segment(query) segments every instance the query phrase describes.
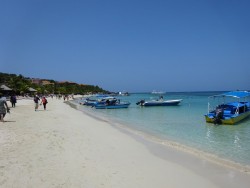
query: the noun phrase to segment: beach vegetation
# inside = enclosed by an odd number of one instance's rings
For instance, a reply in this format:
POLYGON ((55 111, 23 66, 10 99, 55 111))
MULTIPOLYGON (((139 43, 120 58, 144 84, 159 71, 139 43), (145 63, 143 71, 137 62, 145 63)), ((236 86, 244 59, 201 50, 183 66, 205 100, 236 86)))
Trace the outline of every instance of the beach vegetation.
POLYGON ((80 84, 74 82, 66 81, 61 82, 50 79, 31 78, 20 75, 13 74, 3 73, 0 72, 0 84, 4 84, 11 88, 13 92, 19 95, 20 94, 25 94, 30 93, 29 88, 33 88, 38 92, 36 93, 45 94, 77 94, 98 93, 107 93, 109 92, 96 85, 80 84))

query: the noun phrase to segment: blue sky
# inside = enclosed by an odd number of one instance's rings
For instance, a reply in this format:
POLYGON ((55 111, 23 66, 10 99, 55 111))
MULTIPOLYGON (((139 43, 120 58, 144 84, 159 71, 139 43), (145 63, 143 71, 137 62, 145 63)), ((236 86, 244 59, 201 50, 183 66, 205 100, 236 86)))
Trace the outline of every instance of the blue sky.
POLYGON ((0 72, 20 74, 29 77, 47 78, 60 81, 67 80, 87 84, 96 85, 111 91, 126 91, 130 92, 159 90, 164 91, 196 91, 250 89, 250 1, 234 0, 105 0, 0 0, 0 72))

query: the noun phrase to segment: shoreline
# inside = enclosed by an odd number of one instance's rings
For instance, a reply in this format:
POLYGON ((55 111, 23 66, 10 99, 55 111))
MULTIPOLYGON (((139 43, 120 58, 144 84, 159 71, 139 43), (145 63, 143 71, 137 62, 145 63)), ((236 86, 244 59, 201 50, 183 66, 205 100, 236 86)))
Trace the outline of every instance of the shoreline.
POLYGON ((69 101, 65 103, 69 105, 72 106, 71 107, 84 113, 85 114, 94 118, 97 120, 106 122, 108 123, 115 128, 119 129, 120 131, 125 132, 131 136, 138 137, 140 137, 137 139, 142 141, 141 142, 145 144, 148 142, 152 142, 156 144, 161 145, 164 147, 169 147, 182 152, 188 153, 194 156, 211 162, 212 163, 242 172, 250 175, 250 166, 248 165, 244 165, 228 159, 222 158, 218 156, 211 153, 205 152, 201 150, 185 145, 179 143, 171 140, 166 139, 162 139, 158 137, 142 131, 135 129, 132 127, 120 122, 120 121, 108 118, 109 119, 104 119, 107 117, 100 117, 91 112, 85 110, 78 109, 78 105, 80 105, 75 101, 69 101))
POLYGON ((119 128, 115 122, 105 121, 101 121, 73 108, 61 100, 53 100, 49 99, 47 110, 34 111, 34 105, 32 100, 28 100, 18 101, 16 109, 11 109, 11 115, 6 116, 6 122, 0 125, 0 147, 1 151, 0 160, 0 186, 4 188, 12 187, 15 188, 23 188, 35 186, 39 188, 45 187, 49 188, 60 187, 102 187, 106 188, 115 187, 149 188, 156 187, 212 187, 249 187, 250 179, 248 174, 224 167, 219 166, 208 161, 178 150, 151 142, 124 129, 119 128))

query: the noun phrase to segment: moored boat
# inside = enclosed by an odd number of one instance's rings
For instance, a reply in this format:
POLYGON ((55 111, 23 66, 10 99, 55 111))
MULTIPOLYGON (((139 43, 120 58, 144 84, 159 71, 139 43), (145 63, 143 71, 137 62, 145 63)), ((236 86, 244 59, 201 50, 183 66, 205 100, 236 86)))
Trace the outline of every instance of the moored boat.
POLYGON ((94 103, 92 106, 94 106, 104 104, 110 103, 111 104, 115 103, 119 100, 116 98, 111 96, 107 96, 107 97, 102 98, 98 100, 95 102, 94 103))
POLYGON ((142 106, 175 106, 179 105, 179 103, 183 100, 181 99, 165 100, 164 101, 162 96, 161 95, 160 99, 147 101, 143 100, 141 100, 135 104, 142 106))
POLYGON ((210 123, 219 124, 226 124, 233 125, 250 116, 250 104, 249 100, 250 96, 250 92, 246 91, 230 91, 232 92, 222 93, 224 94, 210 96, 208 99, 208 112, 205 116, 205 118, 206 122, 210 123), (218 102, 213 102, 216 101, 218 102))
POLYGON ((163 91, 158 91, 154 90, 150 93, 153 94, 162 94, 160 95, 167 93, 163 91))
POLYGON ((113 101, 111 100, 117 100, 113 97, 108 95, 95 95, 97 96, 93 96, 89 98, 86 98, 81 104, 88 106, 95 106, 97 104, 101 103, 105 103, 106 99, 107 100, 113 101))
POLYGON ((93 106, 97 101, 97 99, 86 98, 81 104, 80 102, 80 104, 88 106, 93 106))
POLYGON ((115 109, 124 108, 128 108, 128 107, 130 104, 130 102, 122 101, 119 100, 121 99, 115 99, 109 100, 111 99, 105 99, 107 100, 100 102, 102 103, 97 103, 93 106, 97 109, 115 109))

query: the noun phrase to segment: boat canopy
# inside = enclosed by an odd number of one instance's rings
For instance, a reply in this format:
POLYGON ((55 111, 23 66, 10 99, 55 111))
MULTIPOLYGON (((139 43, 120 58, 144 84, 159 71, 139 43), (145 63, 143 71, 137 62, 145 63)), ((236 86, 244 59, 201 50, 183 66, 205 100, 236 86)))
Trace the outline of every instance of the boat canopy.
POLYGON ((214 97, 230 97, 241 98, 248 97, 250 96, 250 92, 246 91, 230 91, 232 92, 228 92, 218 95, 211 96, 214 97))
POLYGON ((227 106, 238 107, 243 107, 247 105, 248 104, 250 103, 243 103, 233 102, 231 103, 227 103, 227 106))

